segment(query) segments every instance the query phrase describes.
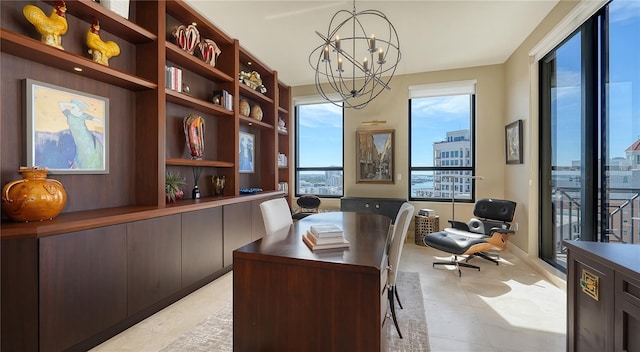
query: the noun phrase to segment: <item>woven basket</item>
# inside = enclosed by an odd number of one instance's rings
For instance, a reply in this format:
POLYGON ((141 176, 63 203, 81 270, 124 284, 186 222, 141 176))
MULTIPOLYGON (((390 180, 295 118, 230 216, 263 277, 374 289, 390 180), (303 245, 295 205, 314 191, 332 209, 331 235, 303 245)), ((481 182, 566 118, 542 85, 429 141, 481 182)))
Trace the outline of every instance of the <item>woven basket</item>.
POLYGON ((423 240, 425 235, 439 231, 439 216, 430 217, 422 216, 415 216, 415 244, 425 246, 423 240))

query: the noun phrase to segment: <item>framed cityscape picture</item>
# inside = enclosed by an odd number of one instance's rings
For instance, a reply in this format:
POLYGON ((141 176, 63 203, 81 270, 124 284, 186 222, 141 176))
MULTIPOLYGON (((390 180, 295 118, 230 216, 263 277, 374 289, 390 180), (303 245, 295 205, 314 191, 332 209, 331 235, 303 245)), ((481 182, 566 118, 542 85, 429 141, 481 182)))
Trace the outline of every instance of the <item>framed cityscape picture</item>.
POLYGON ((51 174, 109 174, 109 160, 108 156, 109 146, 109 99, 29 79, 24 81, 25 89, 26 137, 27 166, 36 166, 49 169, 51 174))
POLYGON ((356 131, 356 183, 371 183, 390 184, 394 183, 394 129, 387 130, 366 130, 356 131))
POLYGON ((252 134, 240 131, 239 136, 240 134, 239 145, 239 173, 255 173, 255 136, 252 134))

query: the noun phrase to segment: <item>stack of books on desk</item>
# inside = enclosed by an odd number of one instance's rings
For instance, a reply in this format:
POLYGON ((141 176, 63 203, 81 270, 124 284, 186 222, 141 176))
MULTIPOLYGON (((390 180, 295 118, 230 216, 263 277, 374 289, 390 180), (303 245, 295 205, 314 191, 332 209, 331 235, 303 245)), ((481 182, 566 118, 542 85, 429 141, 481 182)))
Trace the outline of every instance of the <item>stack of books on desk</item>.
POLYGON ((303 237, 303 241, 309 246, 311 250, 329 249, 344 248, 349 247, 349 242, 344 237, 343 230, 338 226, 331 224, 319 224, 315 225, 312 225, 303 237))

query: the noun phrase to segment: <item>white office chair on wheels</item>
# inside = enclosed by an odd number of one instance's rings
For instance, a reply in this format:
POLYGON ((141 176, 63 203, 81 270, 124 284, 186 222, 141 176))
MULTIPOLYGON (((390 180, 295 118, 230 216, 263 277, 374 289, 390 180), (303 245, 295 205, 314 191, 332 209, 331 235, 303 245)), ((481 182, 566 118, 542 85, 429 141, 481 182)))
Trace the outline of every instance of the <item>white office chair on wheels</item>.
POLYGON ((397 321, 395 310, 395 300, 397 300, 401 309, 403 309, 396 286, 396 280, 399 268, 400 259, 407 233, 414 211, 414 206, 406 202, 402 204, 394 222, 389 255, 388 276, 387 287, 388 291, 387 293, 392 316, 396 329, 400 338, 403 338, 397 321))
POLYGON ((293 224, 291 211, 287 202, 284 198, 275 198, 261 203, 260 206, 261 211, 265 228, 266 235, 272 234, 280 230, 293 224))

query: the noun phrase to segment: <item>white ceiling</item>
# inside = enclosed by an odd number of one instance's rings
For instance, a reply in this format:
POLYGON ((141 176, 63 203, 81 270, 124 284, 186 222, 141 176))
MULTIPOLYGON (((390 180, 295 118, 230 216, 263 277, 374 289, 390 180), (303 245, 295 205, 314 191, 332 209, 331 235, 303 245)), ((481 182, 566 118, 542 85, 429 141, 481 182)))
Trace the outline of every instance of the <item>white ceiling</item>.
MULTIPOLYGON (((396 28, 400 42, 402 58, 395 75, 503 63, 551 10, 559 0, 505 0, 497 1, 467 0, 415 1, 356 1, 356 11, 372 9, 382 11, 396 28)), ((315 32, 326 33, 332 16, 339 10, 353 10, 353 1, 274 1, 264 0, 248 1, 184 0, 191 6, 230 36, 239 39, 241 45, 270 68, 277 71, 279 79, 290 86, 310 84, 314 83, 314 73, 308 62, 309 53, 322 42, 315 32)))

